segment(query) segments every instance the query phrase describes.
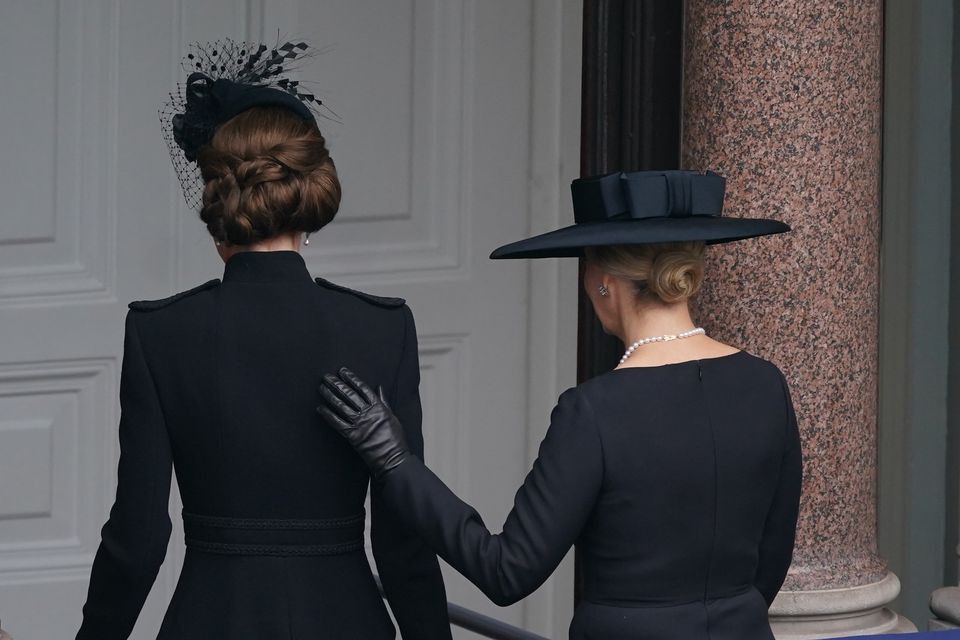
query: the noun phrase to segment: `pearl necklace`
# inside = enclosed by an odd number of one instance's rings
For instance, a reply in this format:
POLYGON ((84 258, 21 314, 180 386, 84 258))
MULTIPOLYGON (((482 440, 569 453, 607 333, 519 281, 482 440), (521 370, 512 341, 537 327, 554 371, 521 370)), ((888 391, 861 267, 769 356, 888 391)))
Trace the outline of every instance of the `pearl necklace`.
POLYGON ((703 327, 698 327, 678 334, 667 334, 649 337, 638 340, 631 344, 620 359, 620 364, 623 364, 632 354, 638 347, 655 342, 664 342, 691 337, 697 335, 702 335, 706 333, 703 327))

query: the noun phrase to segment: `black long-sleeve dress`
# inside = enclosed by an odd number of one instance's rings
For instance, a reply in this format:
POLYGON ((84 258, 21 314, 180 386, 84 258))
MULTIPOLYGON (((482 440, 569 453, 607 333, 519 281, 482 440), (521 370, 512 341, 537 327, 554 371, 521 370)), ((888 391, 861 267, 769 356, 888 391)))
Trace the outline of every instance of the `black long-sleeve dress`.
POLYGON ((574 543, 582 561, 583 593, 569 633, 576 640, 773 640, 766 611, 782 584, 791 561, 801 484, 801 453, 797 425, 785 380, 775 365, 741 351, 727 356, 655 367, 617 369, 563 393, 553 413, 550 428, 500 534, 492 536, 475 510, 460 500, 417 459, 405 461, 385 477, 383 493, 410 526, 417 529, 434 549, 497 603, 505 606, 532 593, 550 574, 574 543))
MULTIPOLYGON (((133 303, 127 317, 121 381, 120 459, 117 494, 93 567, 79 640, 127 639, 164 557, 171 528, 167 510, 172 464, 175 468, 182 498, 187 549, 183 571, 159 633, 160 639, 213 640, 232 638, 381 640, 396 636, 363 550, 364 504, 369 477, 363 462, 337 434, 319 427, 315 398, 319 372, 347 362, 386 390, 416 455, 423 456, 417 344, 412 315, 402 300, 376 298, 313 280, 297 252, 237 253, 227 262, 222 283, 215 281, 162 301, 133 303)), ((391 513, 375 486, 371 499, 373 550, 383 584, 404 639, 451 638, 444 589, 436 556, 391 513)))

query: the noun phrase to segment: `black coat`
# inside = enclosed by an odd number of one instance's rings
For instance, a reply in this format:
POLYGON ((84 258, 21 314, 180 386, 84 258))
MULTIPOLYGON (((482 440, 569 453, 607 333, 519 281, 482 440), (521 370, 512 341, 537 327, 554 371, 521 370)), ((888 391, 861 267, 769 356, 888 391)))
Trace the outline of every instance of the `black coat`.
MULTIPOLYGON (((377 298, 313 280, 297 252, 245 252, 229 259, 222 278, 162 301, 132 303, 127 318, 121 381, 120 459, 117 494, 95 559, 79 640, 127 639, 163 560, 171 528, 167 510, 172 464, 175 468, 183 503, 187 549, 182 574, 158 635, 164 639, 302 638, 383 639, 396 635, 363 550, 363 508, 369 477, 363 462, 315 413, 318 373, 347 364, 382 388, 403 422, 414 453, 423 457, 417 340, 411 312, 402 300, 377 298)), ((405 640, 450 638, 445 593, 436 557, 399 522, 375 489, 371 497, 373 553, 392 609, 405 640)))
POLYGON ((783 581, 791 561, 801 484, 801 452, 797 425, 785 380, 775 365, 743 352, 728 356, 656 367, 616 369, 562 394, 532 470, 516 495, 514 506, 498 536, 490 533, 475 510, 460 500, 416 458, 410 458, 385 476, 383 494, 411 526, 416 528, 439 554, 500 605, 507 605, 529 595, 548 577, 574 543, 581 560, 582 596, 569 635, 578 640, 773 640, 766 612, 783 581))

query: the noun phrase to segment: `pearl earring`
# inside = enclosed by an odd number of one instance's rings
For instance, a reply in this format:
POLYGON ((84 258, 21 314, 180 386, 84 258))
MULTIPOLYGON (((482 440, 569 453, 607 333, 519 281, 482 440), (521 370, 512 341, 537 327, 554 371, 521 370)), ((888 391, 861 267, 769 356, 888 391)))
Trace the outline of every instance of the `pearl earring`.
POLYGON ((310 243, 310 238, 309 240, 310 233, 308 232, 305 237, 304 243, 305 245, 309 245, 310 243))
POLYGON ((602 297, 607 297, 609 294, 609 289, 603 285, 600 285, 598 288, 599 292, 602 297))

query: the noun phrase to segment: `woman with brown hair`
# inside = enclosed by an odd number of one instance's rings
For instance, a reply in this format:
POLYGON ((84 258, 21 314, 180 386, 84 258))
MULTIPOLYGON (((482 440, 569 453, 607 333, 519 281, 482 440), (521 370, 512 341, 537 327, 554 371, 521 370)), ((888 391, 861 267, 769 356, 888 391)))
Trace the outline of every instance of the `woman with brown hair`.
POLYGON ((713 173, 670 171, 610 175, 574 181, 575 225, 499 248, 493 258, 587 257, 582 284, 605 331, 621 339, 626 349, 616 368, 561 394, 534 466, 519 490, 501 533, 491 534, 476 511, 457 497, 413 455, 405 440, 403 419, 393 411, 389 398, 347 367, 323 377, 321 415, 363 456, 384 496, 408 526, 417 530, 433 549, 499 605, 508 605, 535 591, 575 543, 581 560, 582 593, 570 630, 573 640, 773 640, 766 611, 782 584, 791 560, 801 483, 801 452, 797 426, 785 378, 772 363, 712 339, 692 321, 688 304, 704 278, 704 245, 787 231, 787 225, 771 220, 721 217, 725 180, 713 173))
MULTIPOLYGON (((163 639, 294 638, 386 639, 395 637, 394 627, 379 593, 364 550, 364 506, 370 474, 351 448, 332 432, 318 429, 314 397, 317 367, 330 368, 345 362, 383 388, 404 425, 410 452, 423 457, 417 343, 412 314, 402 299, 376 297, 312 278, 298 250, 305 237, 327 225, 338 211, 341 192, 336 170, 309 104, 316 101, 285 76, 285 65, 305 54, 306 45, 289 43, 268 51, 266 46, 223 42, 194 50, 184 62, 191 72, 183 95, 175 95, 162 116, 173 159, 188 202, 196 206, 225 264, 223 277, 162 300, 132 302, 127 316, 121 382, 120 458, 116 498, 95 559, 79 639, 104 640, 128 638, 165 555, 171 526, 167 510, 172 466, 176 467, 187 549, 183 569, 158 637, 163 639)), ((371 495, 373 551, 389 603, 403 636, 410 639, 450 638, 445 594, 436 556, 388 510, 376 486, 371 495)))

